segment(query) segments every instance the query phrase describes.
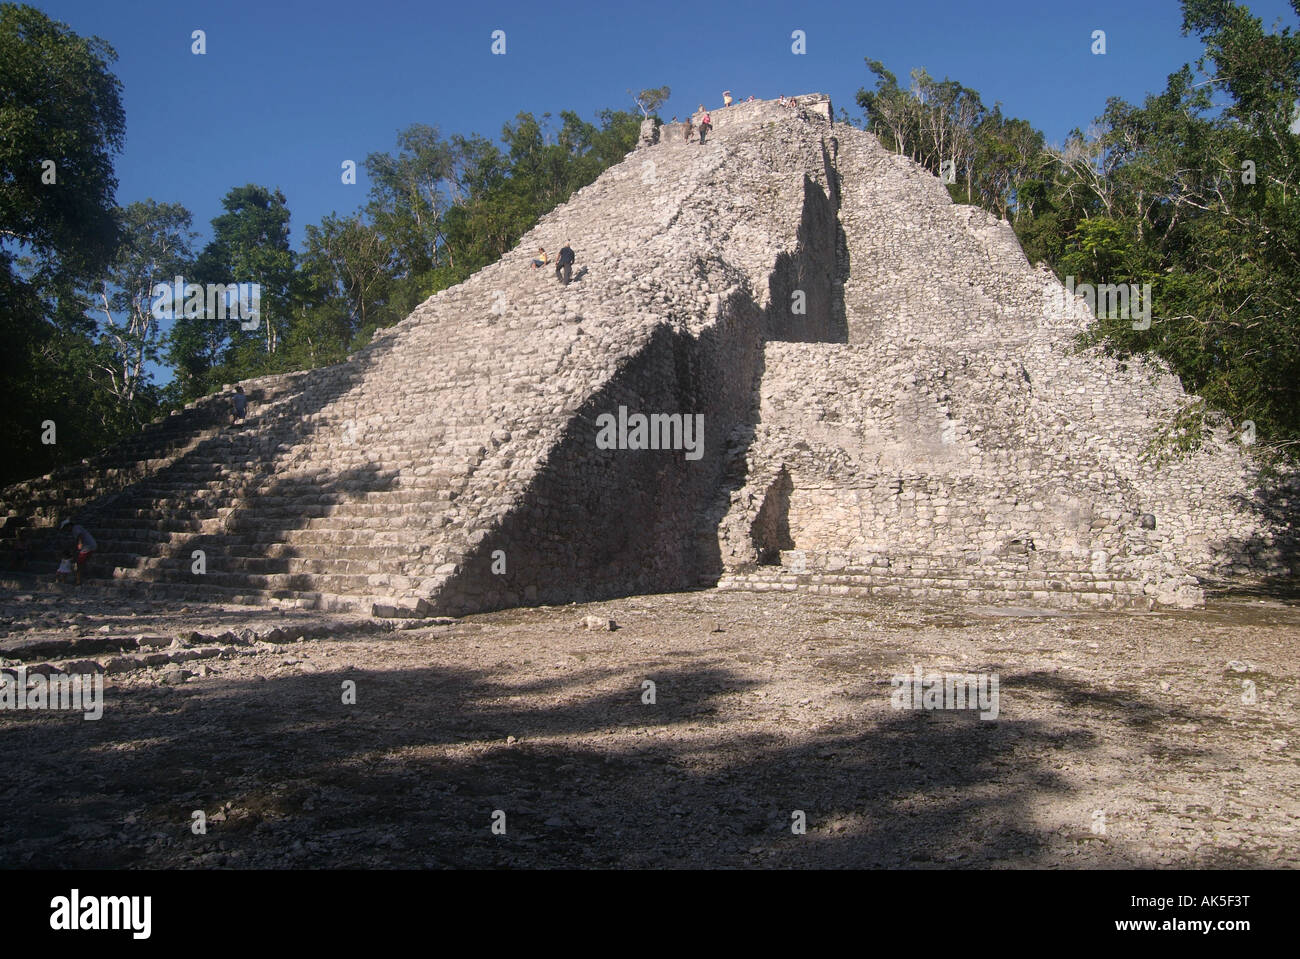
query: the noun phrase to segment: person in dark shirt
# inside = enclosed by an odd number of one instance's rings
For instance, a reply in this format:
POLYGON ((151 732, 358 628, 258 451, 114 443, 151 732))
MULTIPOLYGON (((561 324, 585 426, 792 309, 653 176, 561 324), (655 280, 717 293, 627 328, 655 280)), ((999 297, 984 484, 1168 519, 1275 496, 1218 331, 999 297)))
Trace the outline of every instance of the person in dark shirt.
POLYGON ((243 421, 245 416, 247 404, 247 398, 242 387, 237 385, 232 400, 233 404, 232 415, 232 425, 243 421))
MULTIPOLYGON (((83 574, 89 560, 97 548, 97 543, 93 536, 80 524, 72 525, 72 534, 75 540, 76 585, 81 586, 83 574)), ((67 527, 70 523, 71 519, 65 519, 59 529, 67 527)))
POLYGON ((575 258, 574 252, 571 248, 570 241, 566 241, 565 245, 559 252, 556 262, 556 276, 564 285, 568 285, 571 280, 572 268, 575 258))
POLYGON ((28 547, 21 533, 15 537, 12 568, 16 571, 20 571, 25 569, 29 553, 28 547))

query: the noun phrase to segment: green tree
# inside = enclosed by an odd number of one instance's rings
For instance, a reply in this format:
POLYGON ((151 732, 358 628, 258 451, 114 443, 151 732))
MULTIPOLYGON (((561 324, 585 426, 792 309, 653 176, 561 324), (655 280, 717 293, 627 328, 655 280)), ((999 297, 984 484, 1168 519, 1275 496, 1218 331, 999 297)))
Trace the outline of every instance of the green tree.
POLYGON ((291 359, 278 353, 293 316, 295 259, 288 240, 290 215, 283 192, 252 184, 230 190, 221 202, 225 212, 212 220, 214 236, 195 260, 190 281, 200 284, 258 284, 260 297, 257 329, 246 329, 240 320, 230 317, 183 315, 179 309, 168 340, 168 357, 175 366, 179 383, 173 398, 187 399, 214 391, 224 382, 288 369, 291 359))
POLYGON ((192 260, 192 214, 181 205, 149 201, 132 203, 118 214, 122 225, 121 241, 107 273, 94 292, 94 309, 100 318, 98 334, 108 353, 103 370, 107 376, 111 394, 116 397, 132 425, 138 427, 154 413, 153 403, 140 403, 142 388, 146 386, 145 363, 159 361, 161 344, 159 320, 153 313, 155 285, 172 283, 174 277, 186 275, 192 260))
POLYGON ((658 88, 649 88, 641 90, 638 94, 633 95, 630 89, 626 92, 632 97, 643 117, 648 117, 656 114, 659 108, 671 98, 671 88, 665 85, 658 88))
POLYGON ((125 130, 119 83, 109 67, 117 59, 112 47, 98 37, 84 38, 29 5, 0 4, 0 429, 6 437, 7 456, 0 466, 0 482, 44 471, 80 456, 109 439, 95 408, 102 384, 93 358, 93 326, 81 316, 81 289, 105 268, 116 246, 113 155, 121 150, 125 130), (48 418, 57 422, 57 444, 42 445, 40 424, 48 418))
MULTIPOLYGON (((165 337, 164 356, 173 372, 173 380, 166 391, 167 403, 175 406, 219 389, 223 381, 223 354, 230 342, 230 321, 222 322, 208 319, 204 313, 192 317, 185 313, 182 304, 176 304, 173 324, 165 337)), ((223 268, 210 244, 196 258, 185 278, 189 282, 224 281, 223 268)))
POLYGON ((122 148, 125 126, 118 81, 108 68, 117 57, 111 46, 99 38, 83 38, 28 5, 3 4, 0 8, 0 171, 0 237, 6 258, 16 245, 32 256, 37 274, 85 277, 99 270, 112 254, 117 240, 112 198, 117 186, 111 155, 122 148))
POLYGON ((293 347, 307 361, 300 365, 314 366, 340 358, 369 338, 378 326, 401 319, 386 311, 388 295, 399 255, 387 245, 377 228, 367 223, 358 215, 343 218, 331 215, 306 229, 306 247, 298 265, 303 285, 297 300, 303 309, 295 318, 290 335, 293 347))
POLYGON ((398 133, 398 153, 371 153, 365 162, 370 184, 369 214, 375 228, 398 255, 400 269, 405 276, 423 276, 439 266, 445 245, 440 222, 453 201, 455 150, 453 143, 442 139, 436 127, 417 123, 398 133))
POLYGON ((1120 354, 1148 350, 1166 358, 1188 387, 1236 421, 1252 420, 1259 441, 1273 452, 1295 457, 1300 445, 1300 211, 1294 201, 1300 167, 1300 139, 1291 130, 1300 89, 1300 40, 1290 27, 1267 32, 1245 7, 1222 0, 1184 0, 1184 29, 1203 41, 1205 56, 1171 75, 1164 92, 1135 107, 1113 99, 1100 121, 1094 151, 1104 158, 1104 172, 1071 168, 1111 221, 1126 224, 1130 248, 1127 272, 1150 278, 1155 288, 1155 321, 1149 331, 1136 332, 1124 324, 1098 324, 1089 337, 1120 354))

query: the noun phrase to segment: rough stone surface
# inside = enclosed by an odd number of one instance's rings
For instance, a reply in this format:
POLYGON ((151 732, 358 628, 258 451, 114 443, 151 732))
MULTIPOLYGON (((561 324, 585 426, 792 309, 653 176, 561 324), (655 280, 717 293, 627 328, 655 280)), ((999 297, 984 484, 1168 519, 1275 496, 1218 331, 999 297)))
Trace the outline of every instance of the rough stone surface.
POLYGON ((153 584, 152 595, 406 616, 459 615, 478 610, 680 589, 697 585, 925 598, 955 592, 976 601, 1143 607, 1199 603, 1205 578, 1285 579, 1296 575, 1292 477, 1265 481, 1222 429, 1195 454, 1163 465, 1143 455, 1159 429, 1189 398, 1160 365, 1076 352, 1072 338, 1090 319, 1049 271, 1028 265, 1007 223, 951 201, 940 181, 862 131, 830 124, 830 100, 813 94, 791 108, 755 101, 716 111, 709 143, 683 143, 678 126, 643 125, 640 147, 532 229, 509 256, 429 300, 342 365, 245 382, 251 410, 244 425, 225 427, 228 399, 209 396, 86 464, 4 490, 2 538, 25 529, 38 564, 55 558, 57 520, 73 512, 99 538, 98 572, 153 584), (627 413, 703 418, 704 444, 697 459, 681 449, 599 449, 598 419, 627 413), (571 241, 579 257, 570 286, 527 264, 534 251, 571 241), (194 550, 203 550, 207 572, 194 574, 194 550))

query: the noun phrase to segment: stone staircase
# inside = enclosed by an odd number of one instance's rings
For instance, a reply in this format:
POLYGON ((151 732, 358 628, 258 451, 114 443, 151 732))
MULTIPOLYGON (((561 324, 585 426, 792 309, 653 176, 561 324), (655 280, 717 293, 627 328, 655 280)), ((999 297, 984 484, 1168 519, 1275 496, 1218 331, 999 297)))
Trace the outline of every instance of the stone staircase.
MULTIPOLYGON (((715 456, 642 468, 646 456, 617 450, 593 460, 592 420, 622 403, 668 414, 707 411, 710 426, 727 429, 748 412, 773 275, 800 268, 800 242, 811 251, 834 241, 834 210, 819 213, 825 236, 811 236, 808 203, 824 204, 823 122, 783 113, 781 126, 754 110, 707 146, 666 143, 639 153, 580 191, 521 240, 517 252, 431 299, 344 364, 287 377, 248 381, 249 422, 233 429, 220 425, 226 399, 212 396, 145 432, 160 450, 129 443, 84 466, 4 491, 5 538, 22 529, 35 540, 34 564, 51 564, 57 552, 56 520, 72 515, 98 536, 97 569, 120 578, 186 586, 220 599, 387 612, 456 612, 571 595, 576 582, 604 594, 691 584, 696 576, 692 525, 675 517, 714 486, 718 470, 715 456), (539 245, 555 251, 570 239, 578 253, 576 281, 566 288, 527 263, 539 245), (506 553, 508 574, 490 575, 491 545, 506 553), (106 482, 100 474, 143 458, 150 464, 106 482), (585 470, 603 477, 595 491, 569 479, 585 470), (193 573, 195 550, 203 550, 205 572, 193 573), (610 536, 624 552, 610 563, 610 536)), ((818 317, 775 320, 791 336, 822 337, 818 317)))

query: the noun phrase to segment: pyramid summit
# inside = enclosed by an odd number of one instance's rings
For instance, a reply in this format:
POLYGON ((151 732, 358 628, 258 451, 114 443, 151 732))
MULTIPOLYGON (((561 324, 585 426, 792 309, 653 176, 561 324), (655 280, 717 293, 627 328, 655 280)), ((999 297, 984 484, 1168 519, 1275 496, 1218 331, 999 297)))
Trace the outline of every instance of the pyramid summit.
POLYGON ((1092 310, 1048 269, 1028 263, 1009 224, 977 208, 954 204, 940 181, 866 132, 833 122, 829 98, 813 93, 788 106, 758 100, 716 110, 707 143, 686 142, 680 125, 645 124, 636 150, 539 222, 506 257, 427 301, 341 365, 245 381, 248 418, 227 428, 228 396, 203 398, 92 460, 3 490, 4 538, 27 535, 35 558, 54 558, 56 525, 70 515, 97 535, 100 572, 216 598, 379 613, 450 614, 707 586, 1069 606, 1196 605, 1208 581, 1294 577, 1296 543, 1273 509, 1294 487, 1263 479, 1232 435, 1209 433, 1198 450, 1165 462, 1150 454, 1163 428, 1192 398, 1160 363, 1078 350, 1092 310), (528 266, 533 251, 571 243, 577 255, 571 284, 528 266))

